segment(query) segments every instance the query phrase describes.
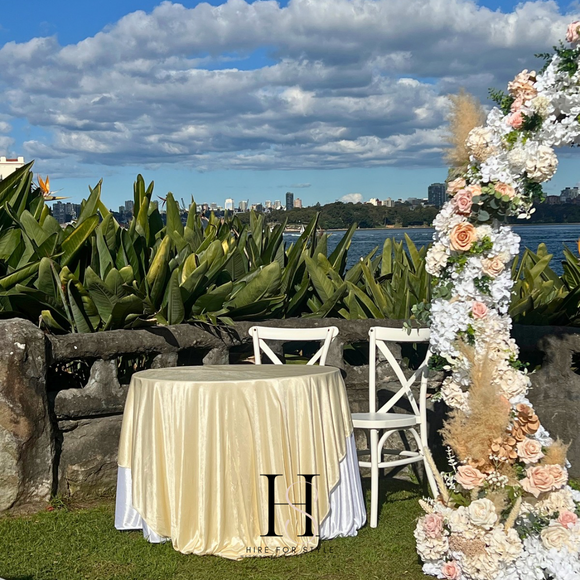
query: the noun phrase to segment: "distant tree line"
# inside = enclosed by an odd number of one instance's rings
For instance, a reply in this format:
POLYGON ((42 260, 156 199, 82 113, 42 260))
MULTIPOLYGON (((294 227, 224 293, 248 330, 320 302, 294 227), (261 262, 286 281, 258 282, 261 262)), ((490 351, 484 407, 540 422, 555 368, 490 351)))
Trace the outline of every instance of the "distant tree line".
MULTIPOLYGON (((388 226, 408 227, 413 226, 430 226, 439 210, 432 206, 422 206, 398 205, 392 208, 360 203, 355 204, 351 203, 334 202, 326 205, 318 205, 302 208, 295 208, 289 211, 277 210, 264 214, 266 221, 270 223, 279 223, 286 219, 289 225, 296 226, 309 223, 316 213, 320 212, 320 226, 324 229, 345 229, 356 223, 362 228, 382 228, 388 226)), ((509 219, 510 223, 580 223, 580 205, 567 204, 559 205, 537 204, 536 211, 529 220, 522 221, 515 218, 509 219)), ((250 213, 246 212, 238 215, 242 223, 249 223, 250 213)))
MULTIPOLYGON (((345 229, 356 223, 362 228, 378 228, 397 225, 401 227, 430 225, 438 211, 435 207, 417 207, 413 208, 409 205, 399 205, 391 208, 360 203, 358 204, 335 202, 334 203, 303 208, 295 208, 289 211, 277 210, 265 215, 267 222, 280 222, 288 218, 288 223, 293 225, 306 224, 314 217, 316 213, 320 211, 320 226, 324 229, 345 229)), ((249 220, 249 213, 239 215, 242 221, 249 220)))

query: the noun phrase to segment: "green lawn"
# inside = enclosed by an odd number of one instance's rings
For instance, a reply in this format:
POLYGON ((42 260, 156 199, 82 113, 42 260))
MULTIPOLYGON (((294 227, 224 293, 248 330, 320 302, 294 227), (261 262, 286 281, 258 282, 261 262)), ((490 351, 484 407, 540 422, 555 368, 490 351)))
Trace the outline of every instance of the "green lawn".
POLYGON ((154 545, 147 543, 140 532, 117 532, 113 526, 114 506, 111 501, 90 509, 61 509, 28 517, 5 517, 0 519, 0 577, 9 580, 103 580, 107 579, 150 580, 262 579, 273 580, 312 578, 327 580, 424 579, 415 550, 413 534, 415 522, 421 511, 417 501, 422 496, 422 488, 416 484, 385 478, 381 492, 383 506, 379 518, 379 527, 373 530, 365 525, 357 537, 323 541, 317 551, 299 556, 280 558, 249 558, 239 562, 211 556, 202 557, 177 553, 170 544, 154 545))

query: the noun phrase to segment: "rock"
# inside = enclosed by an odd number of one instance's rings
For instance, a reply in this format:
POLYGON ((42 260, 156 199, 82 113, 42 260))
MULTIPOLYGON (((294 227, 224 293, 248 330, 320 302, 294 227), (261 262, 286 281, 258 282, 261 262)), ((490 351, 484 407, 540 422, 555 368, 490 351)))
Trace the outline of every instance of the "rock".
POLYGON ((18 319, 0 321, 0 512, 10 509, 33 509, 50 500, 53 479, 54 440, 49 416, 46 392, 46 367, 44 333, 29 322, 18 319))
POLYGON ((63 438, 59 466, 58 493, 77 499, 91 499, 113 494, 116 488, 117 468, 117 456, 122 420, 122 415, 113 416, 75 421, 64 421, 59 423, 63 438))
POLYGON ((531 375, 532 385, 528 396, 534 407, 542 425, 548 430, 553 438, 559 437, 563 442, 570 445, 568 452, 568 458, 571 464, 569 471, 570 476, 576 478, 580 477, 580 439, 578 435, 578 428, 580 413, 580 376, 573 370, 573 358, 576 353, 580 353, 580 334, 546 335, 537 342, 536 349, 544 354, 543 364, 539 371, 531 375))
POLYGON ((96 360, 92 365, 88 382, 83 388, 74 388, 58 391, 54 399, 54 409, 57 419, 88 417, 92 416, 107 415, 114 413, 122 413, 128 390, 128 385, 120 385, 117 374, 117 359, 111 360, 96 360))

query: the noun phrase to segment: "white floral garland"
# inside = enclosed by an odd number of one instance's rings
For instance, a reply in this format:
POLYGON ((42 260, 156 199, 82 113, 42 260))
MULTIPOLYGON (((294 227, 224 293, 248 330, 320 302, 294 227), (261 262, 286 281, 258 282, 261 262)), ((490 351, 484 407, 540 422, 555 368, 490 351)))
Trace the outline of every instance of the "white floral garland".
POLYGON ((466 142, 470 155, 470 166, 463 176, 447 184, 450 198, 434 221, 434 243, 427 255, 427 271, 438 279, 431 307, 431 350, 442 359, 451 375, 443 382, 441 396, 449 406, 470 415, 478 410, 469 408, 472 362, 490 361, 494 368, 490 381, 511 408, 511 419, 505 440, 493 443, 486 466, 464 458, 456 463, 453 474, 446 475, 446 490, 436 500, 421 502, 427 514, 419 520, 415 535, 424 573, 450 580, 511 580, 580 579, 580 493, 568 487, 566 466, 547 462, 544 458, 553 442, 526 397, 531 382, 518 363, 518 347, 510 335, 512 323, 508 314, 512 285, 509 264, 519 252, 520 238, 504 222, 506 216, 530 217, 533 202, 542 198, 540 183, 551 179, 558 164, 553 148, 580 142, 580 48, 580 21, 568 27, 567 38, 573 48, 559 47, 542 73, 523 71, 508 85, 509 94, 489 113, 485 127, 472 129, 466 142), (498 513, 491 497, 496 490, 510 490, 510 508, 498 513), (515 482, 500 473, 502 462, 508 463, 519 476, 515 482), (467 357, 461 343, 471 346, 474 356, 467 357))

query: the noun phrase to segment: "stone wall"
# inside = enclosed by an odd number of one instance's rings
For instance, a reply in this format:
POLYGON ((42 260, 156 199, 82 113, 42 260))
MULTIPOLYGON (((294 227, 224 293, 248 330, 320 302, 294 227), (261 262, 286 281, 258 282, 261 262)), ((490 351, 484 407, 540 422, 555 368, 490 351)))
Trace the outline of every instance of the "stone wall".
MULTIPOLYGON (((55 494, 83 499, 114 493, 116 478, 116 457, 124 403, 132 373, 143 369, 202 364, 241 364, 252 354, 252 345, 247 332, 252 323, 242 322, 221 331, 203 326, 184 325, 137 330, 60 336, 46 335, 30 322, 15 319, 0 322, 0 511, 41 508, 55 494)), ((574 440, 580 412, 580 376, 572 370, 580 344, 579 337, 549 328, 539 330, 522 327, 516 331, 527 354, 544 360, 544 366, 533 378, 534 386, 531 397, 547 427, 566 441, 574 440)), ((374 325, 399 327, 401 322, 384 320, 359 321, 291 319, 259 324, 295 327, 338 325, 340 334, 332 344, 327 363, 343 370, 352 412, 368 410, 368 329, 374 325)), ((398 385, 389 366, 385 363, 379 366, 381 385, 379 400, 387 397, 398 385)), ((429 408, 430 440, 436 447, 444 410, 442 403, 429 408)), ((572 474, 580 477, 580 441, 571 446, 572 474)), ((398 359, 414 358, 411 350, 396 353, 398 359)), ((365 447, 364 435, 357 432, 357 445, 365 447)))

